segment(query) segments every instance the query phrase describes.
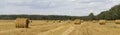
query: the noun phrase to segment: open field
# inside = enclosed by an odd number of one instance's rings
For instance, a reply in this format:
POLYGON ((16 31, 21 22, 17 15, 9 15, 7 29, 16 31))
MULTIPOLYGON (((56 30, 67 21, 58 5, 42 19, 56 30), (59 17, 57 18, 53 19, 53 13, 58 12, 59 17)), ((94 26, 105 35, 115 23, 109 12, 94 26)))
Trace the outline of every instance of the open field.
POLYGON ((106 21, 108 22, 104 25, 100 25, 98 21, 85 21, 80 24, 74 24, 74 22, 72 21, 65 21, 51 20, 31 20, 33 21, 29 24, 29 28, 15 28, 15 20, 0 20, 0 35, 120 35, 120 24, 115 24, 115 22, 113 21, 106 21))

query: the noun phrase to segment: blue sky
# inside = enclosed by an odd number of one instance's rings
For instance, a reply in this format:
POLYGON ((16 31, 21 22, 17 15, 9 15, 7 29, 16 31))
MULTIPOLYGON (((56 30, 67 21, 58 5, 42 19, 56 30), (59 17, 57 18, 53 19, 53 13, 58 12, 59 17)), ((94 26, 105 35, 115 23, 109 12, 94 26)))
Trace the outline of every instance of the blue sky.
POLYGON ((1 16, 3 14, 8 14, 6 15, 13 14, 26 14, 33 15, 31 14, 38 15, 63 15, 78 16, 85 16, 92 12, 96 15, 103 11, 108 10, 112 7, 119 4, 120 2, 120 0, 0 0, 0 12, 1 16))

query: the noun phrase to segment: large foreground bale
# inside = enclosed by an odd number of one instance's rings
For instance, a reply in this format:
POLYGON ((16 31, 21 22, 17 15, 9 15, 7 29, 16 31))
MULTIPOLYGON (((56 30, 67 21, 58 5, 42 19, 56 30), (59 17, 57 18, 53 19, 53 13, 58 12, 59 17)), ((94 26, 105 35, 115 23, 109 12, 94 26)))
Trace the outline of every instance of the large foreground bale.
POLYGON ((101 25, 105 25, 107 21, 105 20, 99 20, 99 24, 101 25))
POLYGON ((30 19, 24 18, 16 18, 15 25, 16 23, 16 28, 28 28, 29 20, 30 19))
POLYGON ((116 25, 117 24, 120 24, 120 20, 115 20, 116 25))
POLYGON ((81 24, 82 22, 83 21, 79 19, 75 19, 74 22, 74 24, 81 24))

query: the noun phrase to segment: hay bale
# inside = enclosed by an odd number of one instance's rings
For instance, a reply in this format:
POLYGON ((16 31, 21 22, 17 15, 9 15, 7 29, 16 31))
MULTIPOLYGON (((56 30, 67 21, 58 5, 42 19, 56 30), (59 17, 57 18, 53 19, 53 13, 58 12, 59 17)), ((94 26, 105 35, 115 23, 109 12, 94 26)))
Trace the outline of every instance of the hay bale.
POLYGON ((64 20, 60 21, 62 23, 65 21, 62 21, 64 20))
POLYGON ((60 20, 56 20, 55 23, 60 23, 60 20))
POLYGON ((81 24, 82 22, 82 20, 76 19, 74 20, 74 24, 81 24))
POLYGON ((94 20, 91 22, 96 23, 96 21, 94 20))
POLYGON ((92 23, 97 23, 98 21, 97 20, 93 20, 92 23))
POLYGON ((29 20, 26 18, 16 18, 15 25, 16 23, 16 28, 28 28, 29 20))
POLYGON ((30 21, 31 24, 32 22, 32 20, 28 20, 30 21))
POLYGON ((99 20, 99 24, 101 25, 105 25, 107 21, 105 20, 99 20))
POLYGON ((117 24, 120 24, 120 20, 115 20, 116 25, 117 24))
POLYGON ((65 22, 70 23, 71 23, 71 20, 68 20, 65 22))

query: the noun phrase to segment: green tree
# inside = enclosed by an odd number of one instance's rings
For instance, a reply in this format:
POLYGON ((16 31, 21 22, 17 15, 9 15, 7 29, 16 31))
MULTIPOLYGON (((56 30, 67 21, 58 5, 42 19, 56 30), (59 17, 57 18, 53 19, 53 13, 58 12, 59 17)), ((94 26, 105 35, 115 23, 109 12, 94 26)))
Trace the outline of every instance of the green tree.
MULTIPOLYGON (((90 13, 88 17, 88 20, 94 20, 94 14, 92 13, 90 13)), ((86 17, 86 19, 87 19, 87 18, 86 17)))
POLYGON ((119 17, 120 13, 120 5, 117 5, 113 7, 109 10, 108 11, 104 11, 98 15, 97 16, 98 19, 104 19, 111 20, 120 19, 120 15, 119 17))

